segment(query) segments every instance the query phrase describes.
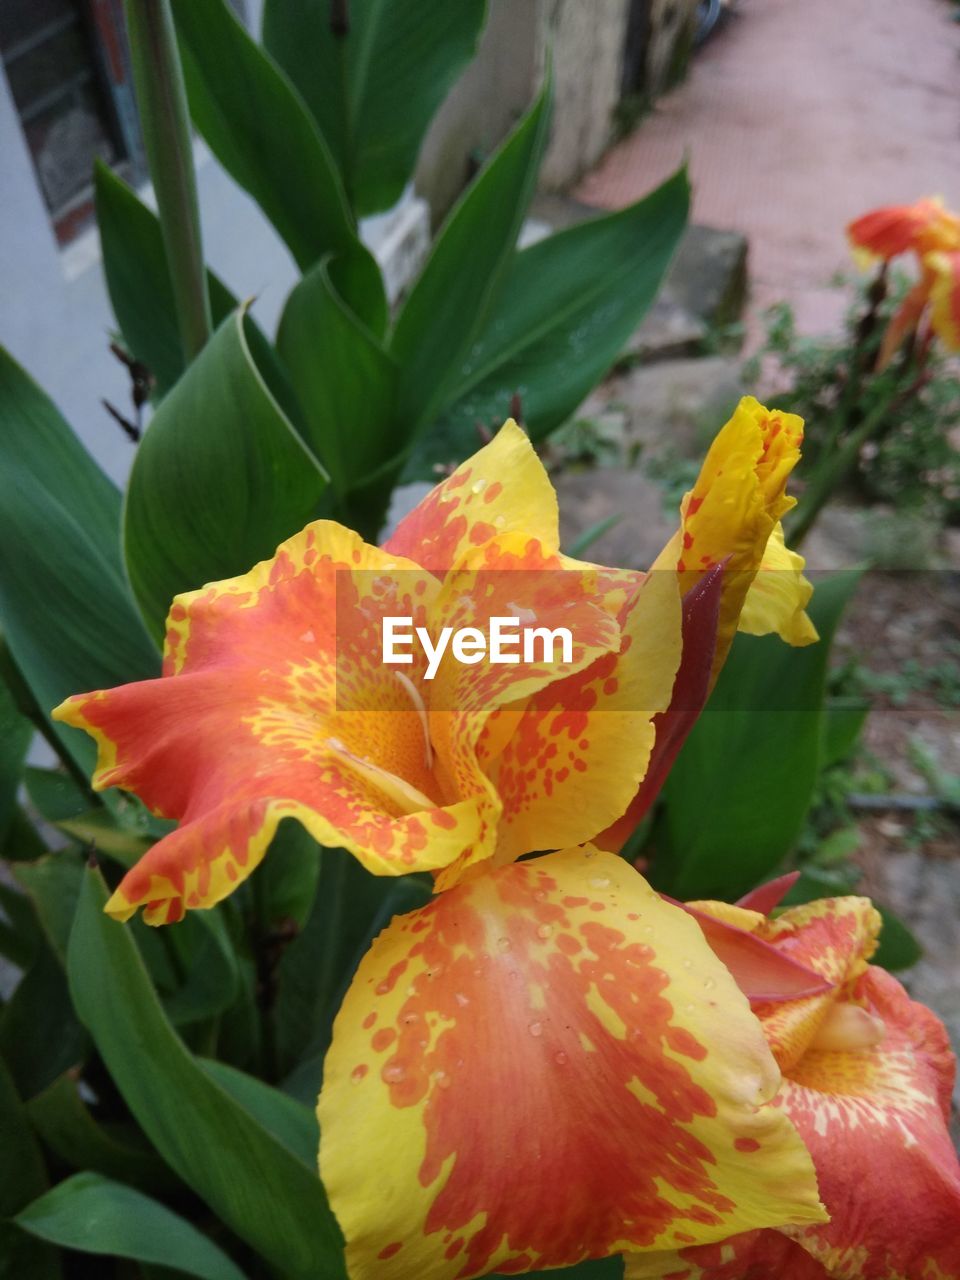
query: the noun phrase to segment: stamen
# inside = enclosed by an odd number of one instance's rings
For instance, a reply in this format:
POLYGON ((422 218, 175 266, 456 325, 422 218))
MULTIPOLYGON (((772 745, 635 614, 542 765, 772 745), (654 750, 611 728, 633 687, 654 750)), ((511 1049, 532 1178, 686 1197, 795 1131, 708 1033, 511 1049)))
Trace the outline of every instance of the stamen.
POLYGON ((829 1011, 809 1046, 813 1050, 824 1050, 860 1052, 870 1049, 883 1040, 886 1029, 882 1020, 861 1007, 850 1004, 835 1004, 829 1011))
POLYGON ((419 690, 406 674, 395 670, 393 673, 409 696, 420 720, 424 739, 425 764, 428 771, 432 770, 434 757, 430 735, 428 713, 424 702, 419 690))
POLYGON ((324 745, 335 754, 356 773, 371 783, 392 800, 404 813, 414 813, 435 808, 437 804, 401 777, 354 753, 339 738, 331 737, 324 740, 324 745))

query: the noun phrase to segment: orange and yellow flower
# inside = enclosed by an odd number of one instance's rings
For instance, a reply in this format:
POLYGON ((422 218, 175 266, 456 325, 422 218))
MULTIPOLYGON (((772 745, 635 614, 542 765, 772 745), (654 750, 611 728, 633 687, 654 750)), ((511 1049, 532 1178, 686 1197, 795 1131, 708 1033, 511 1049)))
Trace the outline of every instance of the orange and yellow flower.
POLYGON ((790 1121, 772 1105, 780 1074, 746 999, 686 913, 656 897, 629 865, 586 844, 628 811, 701 705, 740 622, 802 644, 816 637, 803 612, 810 590, 778 533, 788 476, 799 455, 800 421, 745 400, 721 433, 683 510, 681 531, 650 574, 576 563, 560 554, 556 496, 528 440, 513 422, 426 497, 381 549, 332 522, 316 521, 247 574, 178 597, 170 610, 162 679, 70 698, 55 714, 98 740, 97 787, 123 786, 179 825, 126 874, 106 909, 123 920, 142 907, 149 923, 175 922, 188 908, 213 906, 258 865, 283 817, 296 817, 321 844, 345 848, 375 874, 433 871, 438 895, 430 905, 390 923, 361 964, 337 1018, 321 1096, 321 1174, 346 1236, 351 1277, 466 1277, 554 1266, 621 1251, 710 1242, 753 1228, 822 1218, 810 1160, 790 1121), (383 618, 404 615, 431 633, 508 614, 574 633, 568 661, 463 665, 446 656, 431 681, 419 656, 399 672, 382 662, 383 618), (689 714, 663 738, 660 728, 680 699, 689 714), (783 585, 761 582, 765 557, 783 585), (519 864, 516 859, 542 849, 564 850, 519 864))
POLYGON ((864 263, 879 261, 887 262, 906 253, 914 253, 920 267, 920 278, 907 294, 889 324, 881 345, 877 363, 878 370, 885 368, 908 336, 916 331, 925 314, 929 313, 931 327, 949 351, 960 351, 960 217, 948 210, 939 198, 924 198, 912 205, 884 207, 863 215, 847 227, 848 238, 856 256, 864 263))
POLYGON ((881 920, 866 898, 842 898, 789 909, 774 920, 750 908, 714 903, 695 904, 698 912, 746 932, 821 975, 829 984, 822 992, 774 1003, 752 1002, 784 1077, 777 1103, 799 1129, 813 1157, 829 1223, 750 1232, 710 1246, 627 1259, 626 1280, 743 1280, 941 1280, 960 1276, 960 1166, 947 1128, 955 1065, 944 1027, 929 1010, 913 1001, 893 976, 870 964, 881 920))

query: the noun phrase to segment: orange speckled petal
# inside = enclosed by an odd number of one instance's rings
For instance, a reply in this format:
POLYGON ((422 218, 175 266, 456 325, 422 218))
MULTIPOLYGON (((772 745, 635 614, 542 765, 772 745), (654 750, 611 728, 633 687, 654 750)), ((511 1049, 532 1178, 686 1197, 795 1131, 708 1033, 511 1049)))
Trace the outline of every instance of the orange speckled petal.
POLYGON ((442 795, 429 764, 422 716, 404 684, 380 660, 380 618, 392 613, 422 618, 436 580, 403 559, 365 545, 354 533, 328 522, 317 522, 280 547, 275 557, 242 576, 180 597, 171 608, 165 678, 71 698, 55 712, 58 718, 89 731, 99 742, 96 787, 119 786, 137 793, 154 813, 181 821, 180 829, 158 843, 125 878, 108 908, 122 918, 143 904, 154 921, 178 918, 186 906, 212 906, 257 865, 281 816, 297 817, 321 843, 349 847, 372 872, 395 874, 449 863, 477 838, 479 818, 474 800, 442 795))
POLYGON ((911 1000, 897 980, 882 970, 870 966, 853 987, 850 999, 881 1021, 885 1032, 881 1041, 867 1051, 810 1051, 794 1066, 783 1087, 783 1105, 805 1139, 817 1167, 823 1199, 831 1215, 831 1223, 789 1232, 831 1275, 858 1280, 947 1280, 960 1275, 960 1167, 948 1128, 955 1063, 943 1024, 927 1009, 911 1000))
POLYGON ((739 620, 738 629, 748 634, 760 636, 775 633, 788 644, 799 647, 814 643, 818 638, 817 631, 805 610, 813 594, 813 585, 803 576, 804 558, 786 547, 782 525, 778 522, 770 536, 758 572, 747 593, 739 620))
POLYGON ((632 1254, 625 1257, 624 1280, 829 1280, 829 1273, 798 1244, 778 1231, 766 1229, 741 1234, 721 1243, 695 1247, 665 1254, 632 1254))
POLYGON ((932 327, 946 348, 952 352, 960 351, 960 252, 930 254, 924 260, 924 266, 932 274, 931 299, 932 306, 931 317, 932 327))
POLYGON ((488 767, 503 804, 496 861, 503 863, 535 848, 563 847, 592 839, 627 809, 647 771, 655 739, 654 717, 667 709, 681 654, 681 603, 674 573, 651 573, 638 589, 623 622, 619 652, 608 653, 579 674, 550 685, 528 700, 512 735, 488 767))
POLYGON ((449 1280, 559 1266, 628 1249, 660 1249, 708 1241, 776 1222, 819 1222, 823 1216, 808 1155, 782 1112, 769 1104, 779 1077, 748 1005, 687 915, 662 901, 626 862, 587 847, 483 872, 387 927, 362 962, 337 1018, 319 1103, 321 1175, 347 1241, 347 1263, 352 1280, 449 1280))
POLYGON ((882 920, 869 899, 856 897, 819 900, 787 910, 775 920, 769 920, 755 935, 771 943, 786 957, 818 974, 834 986, 829 992, 768 1006, 755 1004, 754 1008, 763 1023, 764 1031, 782 1070, 787 1074, 807 1050, 836 1001, 842 999, 844 991, 865 971, 869 959, 876 947, 882 920))
MULTIPOLYGON (((495 855, 503 862, 535 850, 580 842, 596 832, 589 822, 590 804, 604 804, 604 794, 617 786, 624 761, 610 758, 590 780, 572 763, 587 732, 588 711, 604 696, 620 714, 598 717, 615 734, 626 703, 617 699, 617 653, 624 642, 618 620, 624 588, 616 576, 590 565, 572 565, 525 535, 502 535, 470 554, 448 575, 431 611, 431 628, 475 626, 486 634, 492 617, 518 616, 525 625, 552 630, 564 626, 573 638, 569 662, 558 649, 548 657, 539 643, 530 662, 462 664, 448 653, 429 687, 429 721, 437 758, 437 771, 450 795, 479 798, 485 823, 484 838, 438 875, 437 888, 448 889, 474 864, 495 855), (557 795, 515 830, 511 824, 519 812, 518 795, 524 784, 531 804, 553 772, 555 762, 570 779, 573 806, 560 804, 557 795), (520 707, 548 706, 549 711, 521 713, 520 707), (523 760, 523 778, 518 778, 516 760, 523 760)), ((664 649, 649 654, 651 670, 670 659, 666 623, 650 628, 648 647, 664 640, 664 649)), ((635 697, 635 707, 642 707, 644 687, 639 676, 622 696, 635 697)), ((642 715, 631 718, 638 735, 642 732, 642 715)))
POLYGON ((681 590, 685 595, 712 567, 723 563, 724 575, 717 640, 713 668, 714 679, 721 668, 737 628, 746 596, 762 563, 769 540, 782 515, 796 503, 784 493, 790 473, 799 459, 804 423, 795 415, 768 410, 751 397, 745 397, 712 443, 695 485, 681 503, 681 529, 656 560, 654 568, 675 567, 681 578, 681 590))
POLYGON ((510 418, 493 440, 461 465, 448 479, 437 485, 399 525, 384 549, 408 557, 438 575, 453 567, 470 550, 500 533, 520 532, 537 539, 548 553, 555 553, 559 548, 558 506, 554 489, 525 432, 510 418))

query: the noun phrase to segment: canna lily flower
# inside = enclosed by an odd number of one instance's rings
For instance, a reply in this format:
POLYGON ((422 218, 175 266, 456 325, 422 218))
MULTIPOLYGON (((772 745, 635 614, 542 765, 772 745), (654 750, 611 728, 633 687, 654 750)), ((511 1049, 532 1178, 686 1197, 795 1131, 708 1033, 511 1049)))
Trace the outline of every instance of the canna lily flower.
POLYGON ((738 908, 712 902, 692 904, 696 914, 746 932, 821 975, 830 984, 824 991, 775 1003, 752 1002, 784 1077, 777 1103, 797 1126, 813 1157, 829 1223, 751 1232, 705 1248, 690 1248, 659 1257, 638 1255, 627 1260, 626 1280, 783 1280, 951 1280, 960 1275, 960 1167, 948 1130, 955 1063, 944 1027, 931 1011, 911 1000, 898 981, 869 962, 882 921, 868 900, 860 898, 825 900, 790 909, 774 920, 751 908, 749 898, 738 908))
MULTIPOLYGON (((527 439, 513 423, 429 494, 381 549, 332 522, 315 522, 247 574, 178 597, 170 611, 162 679, 71 698, 54 714, 94 735, 99 751, 94 786, 122 785, 179 825, 126 874, 106 910, 160 924, 219 901, 260 862, 281 819, 296 817, 321 844, 346 848, 376 875, 433 871, 438 895, 430 905, 392 921, 363 960, 337 1018, 320 1100, 322 1179, 345 1234, 352 1280, 466 1277, 555 1266, 621 1251, 711 1242, 749 1229, 822 1219, 811 1161, 791 1122, 772 1105, 780 1074, 747 1000, 685 912, 659 899, 628 864, 587 844, 628 808, 660 746, 655 720, 666 713, 689 653, 718 667, 783 510, 786 479, 798 456, 799 422, 744 401, 686 506, 679 544, 655 573, 605 570, 560 555, 555 494, 527 439), (465 665, 443 657, 431 681, 422 655, 398 671, 383 665, 380 638, 386 616, 405 616, 428 632, 514 613, 573 631, 572 652, 561 661, 465 665), (564 851, 516 862, 543 848, 564 851)), ((809 592, 791 561, 790 589, 758 596, 751 626, 795 628, 809 592)))
POLYGON ((878 372, 883 370, 908 336, 915 332, 930 307, 931 326, 949 351, 960 350, 957 297, 960 289, 960 217, 945 208, 938 198, 925 198, 909 206, 893 206, 875 210, 857 219, 848 226, 847 235, 856 257, 866 264, 877 260, 887 262, 907 252, 914 252, 921 270, 920 279, 909 291, 891 320, 883 339, 877 361, 878 372))

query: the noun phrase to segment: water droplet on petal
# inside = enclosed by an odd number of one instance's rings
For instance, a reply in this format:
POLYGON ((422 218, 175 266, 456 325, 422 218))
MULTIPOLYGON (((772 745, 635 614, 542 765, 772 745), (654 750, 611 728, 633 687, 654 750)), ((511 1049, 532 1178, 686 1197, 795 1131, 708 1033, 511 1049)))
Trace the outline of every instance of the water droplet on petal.
POLYGON ((545 940, 551 938, 553 931, 553 927, 548 924, 543 924, 538 927, 536 931, 539 938, 545 940))
POLYGON ((368 1069, 364 1063, 356 1067, 351 1073, 350 1079, 353 1084, 358 1084, 363 1080, 367 1073, 368 1069))
POLYGON ((445 1071, 439 1070, 434 1075, 434 1080, 437 1086, 442 1089, 446 1089, 450 1088, 452 1082, 449 1076, 445 1071))
POLYGON ((405 1079, 406 1071, 404 1067, 399 1063, 390 1063, 383 1068, 382 1075, 383 1080, 388 1083, 398 1083, 405 1079))
POLYGON ((711 978, 707 978, 704 982, 704 989, 709 990, 713 989, 716 985, 715 981, 711 978))
POLYGON ((542 1023, 535 1021, 528 1025, 528 1030, 531 1036, 538 1037, 542 1034, 543 1028, 542 1023))
POLYGON ((589 882, 592 887, 599 889, 610 887, 610 879, 607 877, 593 877, 589 882))
POLYGON ((500 937, 497 941, 497 946, 500 951, 503 952, 510 950, 511 946, 510 938, 500 937))
POLYGON ((468 997, 461 992, 457 992, 455 995, 455 1000, 458 1006, 463 1007, 468 1006, 470 1002, 468 997))
POLYGON ((418 1015, 412 1012, 403 1016, 401 1020, 403 1024, 408 1026, 417 1023, 419 1019, 418 1015))
POLYGON ((486 486, 486 480, 482 478, 475 481, 471 487, 471 492, 474 494, 480 494, 486 486))
POLYGON ((565 1065, 568 1061, 568 1056, 565 1052, 561 1051, 555 1055, 555 1060, 558 1065, 565 1065))

